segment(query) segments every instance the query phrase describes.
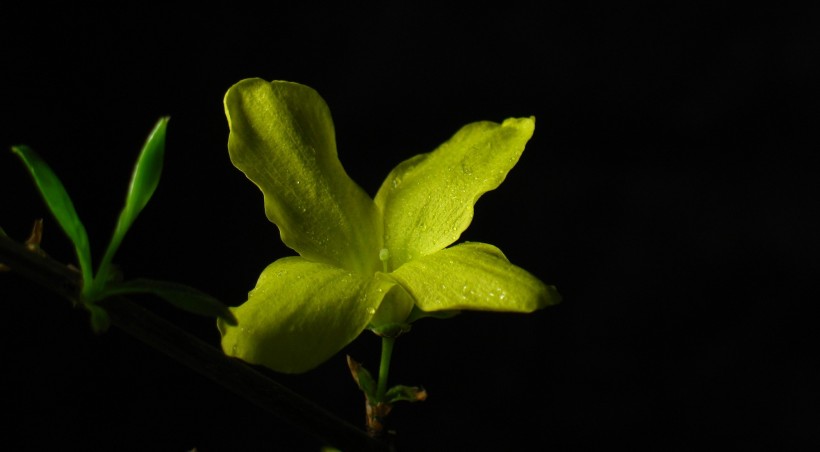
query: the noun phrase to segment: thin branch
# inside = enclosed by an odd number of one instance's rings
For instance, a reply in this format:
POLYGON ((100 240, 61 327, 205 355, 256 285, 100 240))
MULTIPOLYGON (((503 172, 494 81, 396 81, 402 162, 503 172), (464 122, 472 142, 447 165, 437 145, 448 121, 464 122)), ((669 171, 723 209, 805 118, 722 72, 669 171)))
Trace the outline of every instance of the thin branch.
MULTIPOLYGON (((360 430, 238 360, 227 357, 220 351, 124 297, 117 297, 106 301, 104 305, 110 316, 112 324, 132 336, 221 385, 253 404, 312 435, 342 450, 365 451, 389 451, 389 446, 368 436, 364 431, 360 430)), ((36 253, 0 234, 0 261, 13 271, 62 296, 73 299, 78 292, 81 283, 79 274, 68 267, 46 256, 36 253)))

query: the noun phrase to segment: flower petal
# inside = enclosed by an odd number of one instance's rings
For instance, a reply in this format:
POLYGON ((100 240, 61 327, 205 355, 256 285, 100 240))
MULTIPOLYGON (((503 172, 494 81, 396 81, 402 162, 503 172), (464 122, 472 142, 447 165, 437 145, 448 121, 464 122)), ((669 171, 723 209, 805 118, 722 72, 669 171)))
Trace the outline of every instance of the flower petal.
POLYGON ((259 79, 246 79, 231 87, 226 93, 224 102, 230 130, 228 147, 232 163, 263 191, 267 217, 279 227, 282 241, 305 258, 357 271, 371 273, 379 269, 378 253, 381 248, 381 220, 372 199, 347 175, 338 159, 332 119, 327 105, 314 89, 300 84, 280 81, 269 82, 259 79))
POLYGON ((460 310, 475 310, 509 312, 530 312, 560 302, 560 296, 555 287, 546 285, 525 270, 510 263, 498 248, 485 243, 467 242, 414 260, 405 264, 390 275, 397 281, 415 298, 417 307, 425 311, 460 310))
POLYGON ((407 320, 413 310, 414 304, 414 300, 399 284, 395 284, 394 280, 389 276, 379 272, 376 277, 386 279, 393 284, 392 288, 387 292, 382 300, 379 308, 371 320, 368 328, 377 332, 382 332, 391 330, 396 328, 400 329, 407 325, 407 320))
POLYGON ((501 124, 490 122, 476 122, 461 128, 453 137, 431 153, 413 157, 395 168, 380 187, 374 202, 383 210, 385 234, 384 245, 391 254, 391 268, 396 268, 410 260, 442 249, 456 241, 472 220, 474 204, 482 194, 499 186, 508 172, 517 162, 534 130, 534 118, 509 118, 501 124))
POLYGON ((225 353, 253 364, 259 364, 280 372, 293 373, 305 372, 319 365, 352 341, 364 330, 379 307, 384 294, 388 292, 393 283, 386 280, 362 276, 337 267, 312 262, 300 257, 288 257, 276 261, 264 270, 246 302, 232 310, 238 322, 238 326, 231 326, 220 319, 218 325, 222 338, 222 348, 225 353))

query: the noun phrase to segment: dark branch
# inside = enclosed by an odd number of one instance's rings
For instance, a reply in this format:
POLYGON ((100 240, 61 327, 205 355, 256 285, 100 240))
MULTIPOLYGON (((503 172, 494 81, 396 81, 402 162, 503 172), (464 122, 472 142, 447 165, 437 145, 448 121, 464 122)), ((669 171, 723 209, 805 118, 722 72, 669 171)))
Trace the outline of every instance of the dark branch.
MULTIPOLYGON (((342 450, 382 451, 390 450, 387 445, 370 437, 363 431, 356 428, 240 361, 226 357, 223 353, 160 317, 122 296, 106 301, 104 305, 110 316, 112 324, 127 333, 223 386, 241 397, 300 429, 342 450)), ((12 270, 36 283, 70 299, 75 298, 80 284, 80 274, 52 259, 34 252, 0 234, 0 261, 12 270)))

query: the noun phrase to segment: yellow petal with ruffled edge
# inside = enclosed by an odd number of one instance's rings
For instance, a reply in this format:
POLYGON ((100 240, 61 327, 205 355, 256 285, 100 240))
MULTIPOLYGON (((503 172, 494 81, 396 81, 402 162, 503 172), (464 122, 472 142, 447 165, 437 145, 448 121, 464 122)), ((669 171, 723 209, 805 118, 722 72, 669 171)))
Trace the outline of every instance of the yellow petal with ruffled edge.
POLYGON ((230 129, 228 146, 231 162, 263 191, 266 216, 279 227, 282 241, 305 258, 364 273, 372 273, 382 268, 378 258, 382 235, 381 218, 372 200, 345 172, 338 158, 332 119, 327 105, 315 90, 304 85, 281 81, 268 82, 260 79, 246 79, 231 87, 225 95, 224 103, 230 129))
POLYGON ((384 218, 384 244, 391 256, 390 267, 394 269, 411 260, 440 250, 455 242, 473 219, 473 206, 481 195, 498 187, 519 159, 534 130, 534 118, 510 118, 500 124, 492 122, 476 122, 463 127, 454 136, 431 153, 413 157, 397 166, 388 176, 378 191, 375 202, 382 209, 384 218))
POLYGON ((286 257, 278 260, 264 270, 246 302, 231 310, 239 323, 233 327, 220 319, 218 325, 222 338, 222 350, 228 355, 281 372, 290 373, 301 373, 316 367, 336 353, 358 336, 367 326, 379 308, 383 297, 394 284, 388 280, 362 276, 334 266, 312 262, 300 257, 286 257))
POLYGON ((487 244, 475 242, 467 242, 408 262, 390 275, 395 280, 414 298, 417 306, 424 311, 473 310, 527 313, 560 302, 560 296, 554 286, 548 286, 527 271, 510 263, 497 247, 487 244))

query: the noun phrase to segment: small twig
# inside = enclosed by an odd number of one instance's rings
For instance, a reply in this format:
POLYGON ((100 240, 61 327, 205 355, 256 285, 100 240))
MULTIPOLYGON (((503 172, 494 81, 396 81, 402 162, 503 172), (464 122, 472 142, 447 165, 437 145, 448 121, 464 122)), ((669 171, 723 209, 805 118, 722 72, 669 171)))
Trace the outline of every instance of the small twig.
MULTIPOLYGON (((220 351, 124 297, 118 297, 103 302, 114 326, 223 386, 241 397, 300 429, 342 450, 360 451, 389 451, 389 446, 373 438, 319 406, 295 393, 240 361, 227 357, 220 351)), ((36 253, 0 234, 0 261, 15 272, 60 295, 73 300, 78 292, 81 283, 79 274, 68 267, 40 253, 36 253)))

